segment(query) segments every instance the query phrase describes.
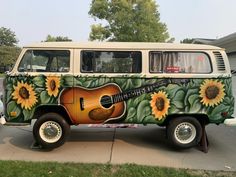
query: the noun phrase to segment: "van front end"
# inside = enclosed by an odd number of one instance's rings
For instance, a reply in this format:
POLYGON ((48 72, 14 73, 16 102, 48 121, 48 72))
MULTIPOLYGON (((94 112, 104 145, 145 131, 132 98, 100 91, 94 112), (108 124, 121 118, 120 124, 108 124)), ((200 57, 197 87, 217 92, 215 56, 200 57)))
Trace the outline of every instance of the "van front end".
POLYGON ((6 103, 4 99, 5 97, 6 99, 5 94, 5 84, 6 86, 5 82, 5 78, 4 77, 2 84, 3 87, 1 92, 0 93, 0 124, 4 125, 6 122, 5 115, 4 117, 5 113, 5 103, 6 103))

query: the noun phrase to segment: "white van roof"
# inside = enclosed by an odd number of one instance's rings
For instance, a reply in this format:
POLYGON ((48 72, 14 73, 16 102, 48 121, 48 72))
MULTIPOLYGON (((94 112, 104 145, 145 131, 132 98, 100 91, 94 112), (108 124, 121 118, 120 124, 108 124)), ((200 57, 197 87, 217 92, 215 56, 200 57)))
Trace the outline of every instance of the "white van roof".
POLYGON ((26 46, 23 48, 69 48, 90 49, 138 49, 157 50, 224 50, 221 48, 209 45, 191 44, 187 44, 167 43, 158 43, 138 42, 85 42, 81 43, 71 42, 40 42, 42 43, 38 43, 26 46))

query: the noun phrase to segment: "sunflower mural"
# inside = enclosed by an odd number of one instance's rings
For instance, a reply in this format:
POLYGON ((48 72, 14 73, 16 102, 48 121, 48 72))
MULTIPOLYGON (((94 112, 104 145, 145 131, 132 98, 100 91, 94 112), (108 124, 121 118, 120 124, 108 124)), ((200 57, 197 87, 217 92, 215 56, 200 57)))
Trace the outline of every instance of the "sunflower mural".
POLYGON ((225 92, 224 85, 221 81, 213 80, 206 79, 200 87, 200 89, 199 93, 201 98, 201 102, 203 105, 209 107, 207 106, 213 107, 219 105, 223 100, 225 96, 225 92))
POLYGON ((152 109, 152 113, 155 117, 156 119, 160 120, 164 118, 165 118, 168 113, 168 110, 170 106, 170 102, 168 98, 167 99, 167 94, 165 92, 161 91, 158 92, 151 95, 152 101, 151 99, 150 104, 152 109))
MULTIPOLYGON (((207 114, 211 123, 221 123, 226 117, 230 117, 233 113, 234 109, 234 98, 232 94, 232 82, 231 78, 227 78, 203 79, 199 78, 197 79, 190 79, 184 83, 179 83, 169 82, 165 85, 159 87, 155 87, 154 90, 147 92, 140 91, 142 94, 129 99, 126 101, 126 112, 125 116, 118 120, 117 123, 138 123, 147 124, 151 123, 156 124, 162 124, 168 115, 187 113, 190 114, 194 113, 207 114)), ((100 77, 89 76, 85 77, 68 75, 56 76, 51 76, 40 75, 36 76, 26 76, 6 77, 6 103, 7 107, 6 111, 8 116, 9 121, 21 122, 28 121, 32 118, 37 107, 41 105, 58 105, 58 98, 63 88, 76 87, 78 86, 84 88, 98 88, 106 84, 114 83, 120 86, 122 92, 128 92, 138 88, 142 88, 148 85, 154 85, 163 79, 155 78, 145 78, 134 76, 115 77, 99 76, 100 77)), ((146 91, 150 90, 150 86, 146 91)))
POLYGON ((47 76, 46 81, 46 89, 49 96, 52 96, 57 97, 59 92, 60 84, 60 77, 54 76, 47 76))
POLYGON ((37 99, 36 94, 32 86, 27 83, 22 82, 18 82, 16 86, 12 86, 14 87, 14 92, 12 94, 14 100, 16 100, 17 104, 19 104, 23 110, 24 109, 31 110, 32 107, 37 103, 37 99))

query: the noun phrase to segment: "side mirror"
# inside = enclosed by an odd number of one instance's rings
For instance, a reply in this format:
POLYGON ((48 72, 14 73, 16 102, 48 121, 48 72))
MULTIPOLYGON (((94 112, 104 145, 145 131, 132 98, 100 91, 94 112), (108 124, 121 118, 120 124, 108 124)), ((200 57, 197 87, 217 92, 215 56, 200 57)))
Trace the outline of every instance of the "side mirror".
POLYGON ((4 109, 2 101, 0 99, 0 116, 2 116, 4 112, 4 109))
POLYGON ((236 70, 231 70, 231 74, 234 74, 232 75, 236 74, 236 70))

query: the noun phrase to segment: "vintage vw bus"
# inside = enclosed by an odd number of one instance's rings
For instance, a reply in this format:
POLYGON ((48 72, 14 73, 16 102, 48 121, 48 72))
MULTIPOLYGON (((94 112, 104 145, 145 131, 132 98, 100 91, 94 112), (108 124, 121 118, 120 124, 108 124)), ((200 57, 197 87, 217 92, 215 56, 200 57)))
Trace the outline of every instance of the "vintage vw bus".
POLYGON ((201 138, 203 126, 210 123, 220 124, 225 122, 227 124, 235 124, 235 119, 231 119, 234 111, 234 98, 232 94, 232 83, 230 69, 227 57, 224 50, 215 46, 184 44, 149 43, 90 43, 56 42, 54 43, 40 43, 24 47, 13 69, 6 77, 4 84, 5 88, 4 101, 5 112, 1 120, 3 124, 5 120, 9 124, 30 124, 32 119, 36 119, 33 129, 34 139, 44 148, 55 148, 63 144, 68 136, 71 125, 86 124, 126 123, 143 124, 155 124, 166 127, 168 139, 177 147, 188 148, 198 144, 201 138))

